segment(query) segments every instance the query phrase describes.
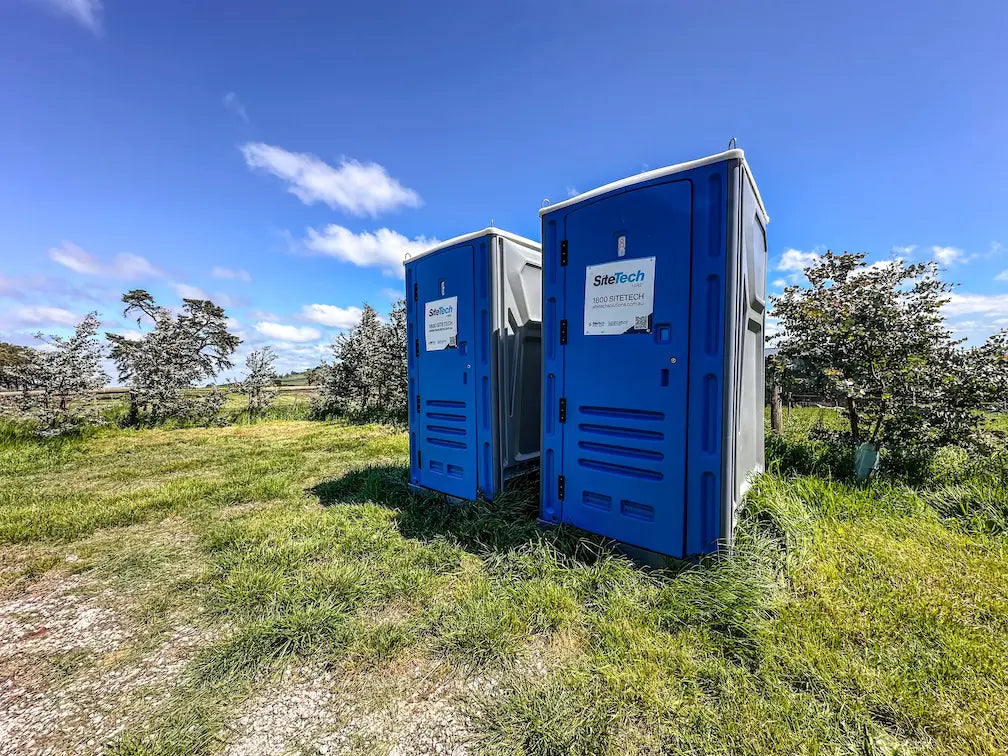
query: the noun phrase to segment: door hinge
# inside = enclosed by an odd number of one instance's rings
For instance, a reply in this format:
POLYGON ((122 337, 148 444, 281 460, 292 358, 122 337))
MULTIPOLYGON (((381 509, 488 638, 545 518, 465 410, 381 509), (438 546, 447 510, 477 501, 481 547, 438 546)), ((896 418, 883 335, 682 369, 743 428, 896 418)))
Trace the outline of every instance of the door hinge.
POLYGON ((559 422, 562 424, 566 422, 567 410, 567 403, 565 398, 559 398, 559 422))
POLYGON ((563 266, 567 266, 568 262, 568 240, 561 240, 560 265, 563 266))
POLYGON ((558 475, 558 499, 563 500, 565 496, 565 477, 562 475, 558 475))
POLYGON ((419 347, 419 341, 417 338, 415 341, 415 357, 419 357, 420 352, 419 347))
POLYGON ((418 302, 418 284, 414 282, 414 300, 418 302))
POLYGON ((560 344, 563 345, 567 344, 568 336, 568 322, 565 318, 560 321, 560 344))
POLYGON ((416 410, 418 414, 421 412, 421 398, 419 394, 417 394, 416 401, 416 410))

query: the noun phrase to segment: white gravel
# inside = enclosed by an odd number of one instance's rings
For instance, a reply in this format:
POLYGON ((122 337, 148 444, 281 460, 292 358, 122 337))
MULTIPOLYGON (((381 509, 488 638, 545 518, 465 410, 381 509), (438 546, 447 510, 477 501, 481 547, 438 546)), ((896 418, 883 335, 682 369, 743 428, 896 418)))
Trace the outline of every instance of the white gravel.
POLYGON ((106 592, 96 597, 88 595, 86 578, 52 573, 30 587, 26 594, 0 601, 0 756, 38 754, 99 754, 130 722, 129 712, 136 707, 147 711, 170 695, 172 684, 179 679, 193 650, 206 640, 203 632, 193 627, 181 626, 158 649, 139 659, 128 660, 126 652, 132 639, 122 600, 106 592), (66 664, 64 676, 53 682, 48 679, 62 659, 66 664))
POLYGON ((313 673, 308 670, 290 671, 280 683, 249 703, 243 714, 230 728, 225 737, 231 741, 225 752, 230 756, 278 756, 294 751, 329 756, 335 754, 388 754, 394 756, 467 756, 467 722, 461 703, 464 698, 490 689, 496 684, 486 678, 461 678, 439 663, 423 660, 392 670, 378 670, 346 677, 331 672, 313 673))

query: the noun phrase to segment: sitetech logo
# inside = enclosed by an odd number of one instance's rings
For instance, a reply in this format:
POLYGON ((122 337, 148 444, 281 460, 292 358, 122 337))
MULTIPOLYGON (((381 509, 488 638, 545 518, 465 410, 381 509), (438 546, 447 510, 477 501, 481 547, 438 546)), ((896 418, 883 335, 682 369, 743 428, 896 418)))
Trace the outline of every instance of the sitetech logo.
POLYGON ((643 270, 638 269, 636 273, 626 273, 622 271, 607 275, 597 275, 594 277, 593 286, 598 287, 598 286, 631 283, 641 282, 645 279, 645 274, 643 270))
POLYGON ((440 306, 438 307, 433 307, 429 308, 428 313, 429 316, 446 315, 453 313, 453 306, 440 306))

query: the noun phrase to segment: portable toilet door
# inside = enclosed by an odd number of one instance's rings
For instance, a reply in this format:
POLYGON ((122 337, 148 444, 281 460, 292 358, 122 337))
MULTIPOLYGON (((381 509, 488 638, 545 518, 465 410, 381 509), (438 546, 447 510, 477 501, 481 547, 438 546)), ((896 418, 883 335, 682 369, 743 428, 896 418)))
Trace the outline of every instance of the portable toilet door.
POLYGON ((544 359, 541 517, 544 522, 565 523, 661 554, 682 557, 715 551, 720 540, 730 538, 738 505, 752 469, 763 469, 763 313, 765 294, 765 214, 740 149, 635 176, 541 210, 544 251, 544 359), (753 417, 759 412, 758 439, 753 417), (746 265, 746 256, 763 262, 746 265))
POLYGON ((436 491, 460 499, 493 498, 509 476, 538 463, 541 365, 541 253, 538 243, 491 227, 444 242, 406 261, 408 360, 410 415, 410 485, 436 491))

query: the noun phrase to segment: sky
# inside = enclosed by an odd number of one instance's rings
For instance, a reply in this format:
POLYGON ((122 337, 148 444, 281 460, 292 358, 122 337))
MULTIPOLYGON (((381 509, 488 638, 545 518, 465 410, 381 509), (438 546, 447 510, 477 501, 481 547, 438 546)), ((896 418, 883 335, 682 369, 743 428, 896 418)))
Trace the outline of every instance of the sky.
POLYGON ((140 326, 122 315, 119 297, 130 288, 147 288, 161 304, 178 308, 182 297, 209 297, 224 307, 243 342, 237 358, 265 343, 276 347, 282 372, 316 365, 366 301, 382 313, 402 291, 402 254, 491 224, 538 240, 540 206, 627 176, 722 151, 733 136, 744 149, 769 213, 769 289, 779 291, 824 249, 866 251, 870 260, 937 261, 958 287, 946 311, 951 328, 973 342, 1008 324, 1008 105, 1004 80, 1008 5, 1001 0, 967 2, 727 3, 664 2, 352 3, 243 0, 1 0, 0 10, 0 340, 32 345, 34 332, 64 333, 89 310, 99 311, 105 330, 132 334, 140 326))

